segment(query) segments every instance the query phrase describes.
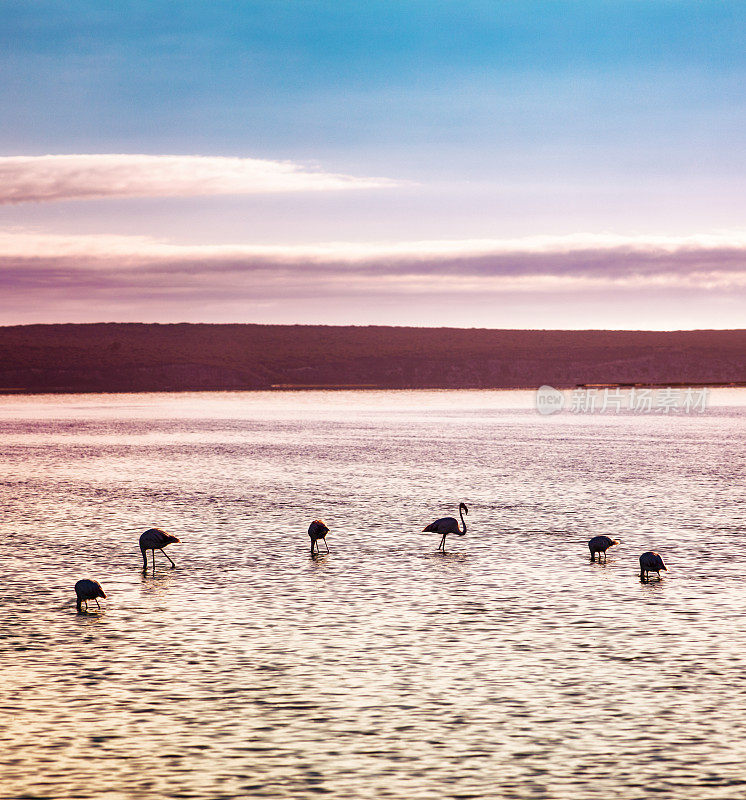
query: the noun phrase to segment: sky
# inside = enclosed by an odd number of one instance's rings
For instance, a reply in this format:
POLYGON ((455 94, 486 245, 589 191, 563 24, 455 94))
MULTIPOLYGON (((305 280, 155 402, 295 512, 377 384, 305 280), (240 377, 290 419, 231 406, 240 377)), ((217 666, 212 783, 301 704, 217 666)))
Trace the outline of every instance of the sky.
POLYGON ((547 329, 610 328, 655 330, 746 327, 746 91, 746 3, 710 0, 390 0, 280 0, 193 2, 154 0, 1 0, 0 50, 0 324, 113 321, 371 324, 547 329))

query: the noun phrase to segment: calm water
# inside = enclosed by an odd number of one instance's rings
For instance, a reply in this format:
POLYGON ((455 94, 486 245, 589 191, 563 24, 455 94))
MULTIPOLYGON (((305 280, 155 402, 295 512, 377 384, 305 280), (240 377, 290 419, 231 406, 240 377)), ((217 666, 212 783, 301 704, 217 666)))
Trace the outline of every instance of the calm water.
POLYGON ((2 621, 0 632, 0 793, 3 798, 232 798, 236 797, 423 798, 733 798, 746 796, 746 393, 722 391, 705 415, 537 415, 529 393, 441 392, 134 395, 0 398, 2 621), (142 576, 137 538, 155 524, 181 537, 155 575, 142 576), (439 537, 420 530, 437 516, 455 514, 460 499, 470 506, 466 537, 449 537, 446 555, 436 553, 439 537), (109 596, 100 613, 76 614, 72 586, 81 576, 99 579, 109 596), (640 584, 637 557, 651 547, 660 551, 670 567, 660 583, 640 584), (311 559, 306 527, 318 515, 330 526, 329 555, 311 559), (586 541, 600 532, 622 539, 603 565, 589 563, 586 541))

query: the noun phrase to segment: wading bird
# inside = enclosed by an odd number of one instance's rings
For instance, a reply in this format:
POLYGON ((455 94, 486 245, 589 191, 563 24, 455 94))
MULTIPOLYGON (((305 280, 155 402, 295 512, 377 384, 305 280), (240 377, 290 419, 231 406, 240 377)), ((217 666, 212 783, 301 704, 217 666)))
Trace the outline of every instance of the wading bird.
POLYGON ((649 573, 655 571, 658 575, 660 581, 660 570, 668 571, 661 556, 657 552, 651 551, 647 551, 642 554, 639 559, 640 565, 640 578, 643 582, 649 578, 649 573))
POLYGON ((605 561, 606 557, 606 551, 611 547, 619 544, 619 541, 603 535, 593 537, 589 540, 588 545, 591 556, 591 560, 595 561, 595 553, 599 553, 599 563, 601 560, 602 553, 605 561))
POLYGON ((442 538, 438 550, 445 552, 445 543, 447 534, 454 533, 462 537, 466 533, 467 529, 463 514, 464 513, 468 514, 468 508, 462 501, 459 505, 459 512, 463 529, 459 529, 458 520, 452 517, 441 518, 435 521, 423 529, 423 532, 435 532, 441 534, 442 538))
POLYGON ((175 564, 163 550, 168 544, 181 542, 178 538, 169 534, 162 530, 157 528, 152 528, 145 531, 140 537, 139 544, 143 558, 143 571, 147 571, 147 550, 153 551, 153 571, 155 571, 155 551, 160 549, 171 563, 173 568, 175 564))
POLYGON ((106 595, 101 586, 97 581, 88 579, 81 579, 75 585, 75 589, 77 601, 76 605, 78 613, 82 611, 82 603, 85 602, 87 611, 87 600, 94 600, 100 610, 97 597, 106 598, 106 595))
POLYGON ((318 540, 320 539, 324 541, 326 549, 326 552, 330 552, 327 544, 325 538, 329 530, 328 528, 322 520, 314 520, 310 525, 308 529, 308 534, 311 540, 311 554, 314 555, 314 547, 316 552, 319 552, 318 540))

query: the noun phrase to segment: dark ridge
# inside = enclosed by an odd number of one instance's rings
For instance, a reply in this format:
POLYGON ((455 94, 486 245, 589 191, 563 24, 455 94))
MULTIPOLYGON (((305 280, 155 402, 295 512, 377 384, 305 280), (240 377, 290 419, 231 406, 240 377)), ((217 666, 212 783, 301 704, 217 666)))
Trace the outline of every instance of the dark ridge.
POLYGON ((0 327, 0 392, 119 392, 208 390, 251 390, 281 388, 535 388, 544 384, 560 387, 618 384, 703 385, 746 383, 746 330, 653 332, 639 331, 494 330, 478 329, 291 325, 98 323, 0 327))

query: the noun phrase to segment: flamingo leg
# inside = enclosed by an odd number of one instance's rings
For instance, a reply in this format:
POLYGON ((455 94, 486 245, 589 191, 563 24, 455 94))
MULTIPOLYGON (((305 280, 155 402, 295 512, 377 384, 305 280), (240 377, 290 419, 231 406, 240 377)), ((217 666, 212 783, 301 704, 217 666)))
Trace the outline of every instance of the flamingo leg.
POLYGON ((444 547, 446 538, 446 534, 443 534, 440 544, 438 548, 439 550, 443 550, 444 553, 445 551, 444 547))
POLYGON ((97 598, 95 598, 95 601, 97 605, 97 607, 100 611, 100 606, 98 602, 97 598))
POLYGON ((164 550, 161 550, 162 554, 169 560, 172 566, 172 568, 175 568, 175 564, 170 558, 164 550))
POLYGON ((327 545, 325 538, 324 541, 327 554, 329 552, 328 543, 327 545))

